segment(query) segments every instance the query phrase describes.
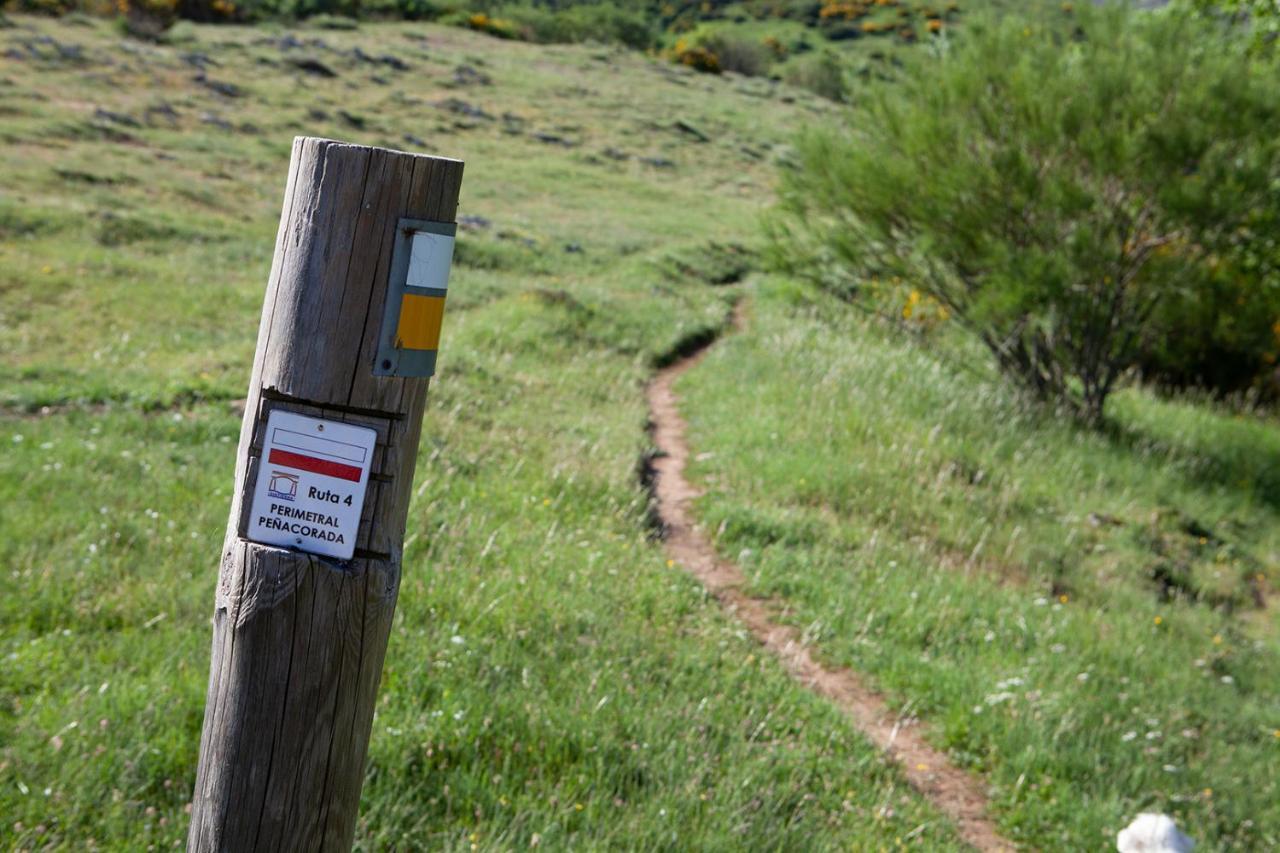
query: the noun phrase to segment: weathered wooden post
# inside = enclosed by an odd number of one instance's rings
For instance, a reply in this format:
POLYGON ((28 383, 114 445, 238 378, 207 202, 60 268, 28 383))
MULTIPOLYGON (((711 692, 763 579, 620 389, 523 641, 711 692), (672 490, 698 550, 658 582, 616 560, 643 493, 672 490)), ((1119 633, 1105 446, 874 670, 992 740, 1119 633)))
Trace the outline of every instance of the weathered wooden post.
POLYGON ((236 481, 216 596, 211 670, 188 842, 188 850, 347 850, 352 842, 376 695, 399 586, 404 531, 428 382, 434 365, 462 172, 462 162, 310 138, 297 138, 294 147, 237 456, 236 481))

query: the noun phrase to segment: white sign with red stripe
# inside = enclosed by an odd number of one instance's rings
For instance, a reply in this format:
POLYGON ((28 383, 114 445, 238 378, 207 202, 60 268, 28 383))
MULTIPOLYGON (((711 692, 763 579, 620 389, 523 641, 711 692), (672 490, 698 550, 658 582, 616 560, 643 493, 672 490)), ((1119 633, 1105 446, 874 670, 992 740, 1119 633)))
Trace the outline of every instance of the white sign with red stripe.
POLYGON ((276 410, 269 415, 246 538, 265 544, 283 546, 340 559, 353 557, 376 439, 373 429, 276 410))

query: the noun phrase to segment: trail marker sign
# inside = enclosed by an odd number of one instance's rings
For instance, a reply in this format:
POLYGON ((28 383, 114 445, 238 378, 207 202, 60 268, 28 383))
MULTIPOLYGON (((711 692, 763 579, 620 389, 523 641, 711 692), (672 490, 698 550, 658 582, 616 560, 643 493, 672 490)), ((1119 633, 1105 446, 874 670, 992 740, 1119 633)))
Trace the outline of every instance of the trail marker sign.
POLYGON ((264 544, 283 546, 345 560, 353 557, 377 434, 373 429, 276 410, 270 411, 246 538, 264 544))

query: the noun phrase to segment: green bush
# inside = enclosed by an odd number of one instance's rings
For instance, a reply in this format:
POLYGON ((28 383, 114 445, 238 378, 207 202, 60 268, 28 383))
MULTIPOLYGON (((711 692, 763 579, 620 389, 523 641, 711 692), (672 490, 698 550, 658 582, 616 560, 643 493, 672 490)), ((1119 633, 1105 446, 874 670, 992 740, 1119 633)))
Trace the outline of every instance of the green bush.
POLYGON ((1193 6, 1209 17, 1225 20, 1228 24, 1245 28, 1254 40, 1255 46, 1260 49, 1272 49, 1280 39, 1280 4, 1273 0, 1192 0, 1193 6))
POLYGON ((490 12, 493 16, 511 21, 515 29, 525 40, 544 43, 579 43, 589 41, 620 44, 639 49, 646 49, 655 43, 654 29, 641 11, 624 9, 607 2, 570 4, 560 7, 524 3, 496 5, 490 12))
MULTIPOLYGON (((1280 203, 1280 86, 1275 62, 1248 53, 1231 33, 1179 12, 1141 13, 1118 7, 1081 10, 1073 37, 1014 20, 976 22, 955 45, 912 55, 898 82, 881 87, 852 113, 846 126, 810 132, 798 142, 798 165, 785 175, 775 245, 784 257, 789 246, 821 245, 826 281, 834 259, 848 276, 903 282, 984 342, 1006 374, 1044 400, 1066 403, 1091 422, 1101 419, 1107 397, 1124 375, 1144 360, 1167 365, 1188 355, 1176 334, 1213 338, 1277 320, 1276 222, 1280 203), (1241 299, 1228 305, 1215 300, 1225 281, 1241 299), (1202 310, 1209 305, 1227 321, 1210 328, 1202 310)), ((1255 376, 1267 353, 1255 352, 1255 376)))
POLYGON ((846 63, 834 51, 824 50, 795 59, 786 66, 783 72, 783 79, 789 84, 810 90, 821 97, 841 103, 849 98, 849 70, 846 63))
POLYGON ((719 31, 705 38, 701 46, 717 57, 719 70, 735 72, 747 76, 762 76, 768 72, 775 58, 772 50, 762 42, 726 31, 719 31))

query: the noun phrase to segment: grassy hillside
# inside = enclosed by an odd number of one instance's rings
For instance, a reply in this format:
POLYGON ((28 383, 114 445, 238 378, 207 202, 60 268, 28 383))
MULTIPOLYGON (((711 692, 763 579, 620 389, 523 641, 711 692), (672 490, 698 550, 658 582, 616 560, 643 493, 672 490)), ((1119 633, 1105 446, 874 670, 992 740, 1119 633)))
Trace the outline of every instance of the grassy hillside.
POLYGON ((1274 688, 1280 673, 1280 634, 1273 595, 1280 547, 1280 432, 1273 421, 1128 391, 1118 402, 1114 434, 1100 435, 1025 409, 980 359, 949 343, 925 349, 793 285, 770 281, 759 289, 749 330, 725 341, 683 383, 693 446, 702 452, 694 471, 708 489, 700 507, 722 553, 741 562, 757 594, 787 602, 789 619, 812 636, 830 660, 870 674, 897 701, 935 724, 935 742, 991 780, 998 810, 1012 834, 1038 848, 1098 849, 1138 810, 1166 811, 1209 849, 1270 849, 1280 843, 1280 701, 1274 688))
POLYGON ((802 95, 708 78, 602 49, 537 48, 424 25, 363 27, 356 33, 198 28, 191 42, 163 48, 122 41, 109 28, 22 19, 0 34, 4 151, 0 204, 0 437, 0 656, 0 847, 173 847, 183 840, 207 675, 210 613, 238 425, 292 135, 303 132, 434 151, 467 159, 461 236, 438 379, 432 387, 399 608, 375 724, 358 841, 363 849, 641 846, 655 848, 890 846, 904 836, 953 847, 952 833, 835 711, 789 681, 648 538, 645 496, 634 475, 645 443, 642 382, 663 352, 722 323, 732 290, 707 282, 734 276, 735 252, 706 248, 750 234, 787 126, 822 109, 802 95), (334 78, 298 71, 300 58, 323 62, 334 78))
POLYGON ((682 384, 708 529, 828 661, 860 668, 897 704, 932 723, 936 743, 992 782, 1001 829, 1030 848, 1098 848, 1141 808, 1173 812, 1209 850, 1279 845, 1280 641, 1272 598, 1280 540, 1280 444, 1273 420, 1127 393, 1116 433, 1101 436, 1028 414, 961 351, 907 344, 789 283, 758 278, 749 250, 793 130, 832 111, 830 102, 765 80, 712 76, 606 47, 535 46, 427 24, 362 25, 354 31, 184 26, 167 46, 127 41, 104 22, 16 17, 0 35, 0 692, 0 847, 159 849, 182 844, 202 717, 217 553, 225 524, 235 444, 292 136, 305 133, 458 157, 468 161, 440 367, 428 406, 399 603, 374 728, 357 841, 359 848, 958 849, 954 829, 830 706, 797 685, 652 541, 637 466, 646 448, 643 382, 673 351, 721 330, 734 299, 749 299, 749 327, 726 338, 682 384))

